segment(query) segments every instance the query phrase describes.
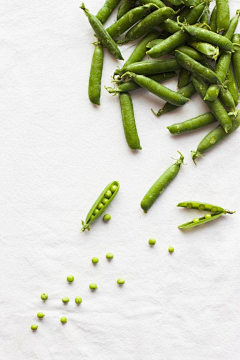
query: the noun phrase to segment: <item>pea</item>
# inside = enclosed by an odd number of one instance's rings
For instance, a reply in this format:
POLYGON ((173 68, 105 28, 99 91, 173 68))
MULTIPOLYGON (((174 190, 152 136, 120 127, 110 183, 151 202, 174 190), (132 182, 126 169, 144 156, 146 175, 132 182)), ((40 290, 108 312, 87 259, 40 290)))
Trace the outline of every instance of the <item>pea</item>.
POLYGON ((113 259, 114 255, 110 252, 106 254, 106 258, 109 260, 113 259))
POLYGON ((99 209, 95 209, 93 213, 95 214, 93 215, 97 215, 99 211, 99 209))
POLYGON ((116 185, 112 185, 110 189, 112 192, 113 193, 117 190, 117 186, 116 185))
POLYGON ((153 246, 154 245, 156 244, 156 239, 152 238, 150 238, 149 241, 149 245, 153 246))
POLYGON ((42 318, 46 315, 44 313, 40 312, 38 313, 37 314, 38 319, 39 318, 42 318))
POLYGON ((97 207, 99 210, 102 210, 100 209, 104 207, 104 204, 103 203, 99 203, 97 207))
POLYGON ((69 298, 67 297, 63 297, 62 300, 63 303, 68 303, 69 302, 69 298))
POLYGON ((105 197, 109 199, 110 199, 112 195, 112 191, 111 190, 107 190, 105 194, 105 197))
POLYGON ((69 282, 73 282, 74 280, 74 276, 72 275, 68 275, 67 278, 68 283, 69 282))
POLYGON ((60 319, 61 323, 67 323, 67 318, 65 317, 63 317, 60 319))
POLYGON ((194 218, 193 221, 193 223, 198 223, 200 221, 199 218, 194 218))
POLYGON ((92 290, 96 290, 97 288, 97 284, 93 283, 92 282, 89 286, 90 289, 92 290))
POLYGON ((94 220, 94 215, 91 215, 90 221, 91 219, 91 221, 94 220))
POLYGON ((107 214, 105 214, 103 218, 104 221, 107 222, 111 219, 111 215, 107 214))
POLYGON ((103 198, 102 202, 105 206, 109 200, 107 198, 103 198))
POLYGON ((44 301, 48 299, 48 295, 46 293, 42 293, 44 294, 41 294, 41 299, 44 300, 44 301))
POLYGON ((82 303, 82 298, 78 296, 75 298, 75 303, 78 305, 82 303))
POLYGON ((173 253, 174 252, 174 248, 173 247, 169 247, 168 249, 169 253, 173 253))
POLYGON ((205 205, 204 204, 200 204, 198 208, 200 209, 198 210, 204 210, 205 209, 205 205))
POLYGON ((117 281, 117 282, 119 285, 123 285, 125 282, 126 281, 122 278, 119 278, 117 281))
POLYGON ((95 264, 96 264, 100 261, 99 260, 97 257, 93 257, 92 259, 92 263, 95 264))
POLYGON ((212 207, 211 211, 214 212, 216 212, 218 209, 216 207, 212 207))
POLYGON ((211 214, 206 214, 205 217, 206 219, 210 219, 211 218, 211 214))
POLYGON ((34 331, 38 329, 38 325, 34 324, 32 326, 31 324, 31 329, 34 330, 34 331))

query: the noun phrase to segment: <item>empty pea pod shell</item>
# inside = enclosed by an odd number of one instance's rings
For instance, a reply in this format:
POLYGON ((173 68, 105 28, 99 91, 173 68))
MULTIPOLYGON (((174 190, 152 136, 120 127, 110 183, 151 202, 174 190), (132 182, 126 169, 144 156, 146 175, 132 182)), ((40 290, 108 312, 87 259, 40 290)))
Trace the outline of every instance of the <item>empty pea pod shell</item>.
POLYGON ((224 214, 222 213, 213 213, 211 217, 206 219, 205 216, 199 218, 199 222, 197 222, 191 221, 183 224, 179 226, 178 227, 178 228, 183 229, 187 229, 201 225, 205 224, 206 223, 214 220, 218 218, 224 214))
POLYGON ((119 183, 116 181, 112 181, 114 182, 109 183, 106 187, 102 192, 93 205, 86 217, 85 221, 86 222, 82 221, 82 227, 81 231, 83 232, 87 229, 89 230, 92 223, 99 218, 109 205, 115 197, 120 187, 119 183), (99 205, 102 204, 102 206, 99 205))
POLYGON ((231 214, 234 213, 219 206, 201 202, 195 201, 184 201, 186 202, 181 202, 176 206, 178 207, 182 207, 190 209, 200 210, 213 212, 214 213, 219 212, 217 213, 222 213, 226 214, 227 213, 231 214))

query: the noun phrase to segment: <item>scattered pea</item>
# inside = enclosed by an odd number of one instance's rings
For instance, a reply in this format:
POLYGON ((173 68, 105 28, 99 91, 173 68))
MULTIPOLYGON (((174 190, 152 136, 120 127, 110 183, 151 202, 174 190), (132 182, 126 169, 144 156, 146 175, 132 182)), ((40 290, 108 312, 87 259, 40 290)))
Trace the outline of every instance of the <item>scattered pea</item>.
POLYGON ((44 313, 40 312, 38 313, 37 314, 38 319, 39 318, 42 318, 46 315, 44 313))
POLYGON ((211 218, 211 214, 206 214, 205 217, 206 219, 210 219, 211 218))
POLYGON ((72 275, 68 275, 67 278, 68 283, 69 282, 73 282, 74 280, 74 276, 72 275))
POLYGON ((111 215, 107 214, 105 214, 103 218, 104 221, 106 222, 110 221, 111 217, 111 215))
POLYGON ((41 299, 44 300, 44 301, 48 299, 48 295, 46 293, 42 293, 44 294, 41 294, 41 299))
POLYGON ((174 252, 174 248, 173 247, 169 247, 168 249, 169 253, 173 253, 174 252))
POLYGON ((97 257, 93 257, 92 259, 92 263, 95 264, 96 264, 100 261, 99 260, 97 257))
POLYGON ((31 324, 31 329, 34 331, 38 329, 38 325, 34 324, 32 326, 31 324))
POLYGON ((78 296, 75 298, 75 303, 78 305, 82 303, 82 298, 78 296))
POLYGON ((107 199, 111 198, 112 194, 112 191, 111 190, 107 190, 105 194, 105 196, 107 199))
POLYGON ((61 323, 67 323, 67 318, 65 317, 63 317, 60 319, 61 323))
POLYGON ((154 245, 156 244, 156 239, 152 238, 150 238, 149 241, 149 245, 153 246, 154 245))
POLYGON ((122 278, 119 278, 117 281, 117 282, 119 285, 123 285, 125 282, 126 281, 122 278))
POLYGON ((67 297, 63 297, 62 300, 63 303, 68 303, 69 302, 69 298, 67 297))
POLYGON ((92 290, 96 290, 97 288, 97 284, 93 283, 92 282, 89 286, 90 289, 92 290))
POLYGON ((193 223, 198 223, 200 221, 199 218, 194 218, 193 221, 193 223))
POLYGON ((110 252, 106 254, 106 258, 109 260, 113 259, 114 255, 110 252))

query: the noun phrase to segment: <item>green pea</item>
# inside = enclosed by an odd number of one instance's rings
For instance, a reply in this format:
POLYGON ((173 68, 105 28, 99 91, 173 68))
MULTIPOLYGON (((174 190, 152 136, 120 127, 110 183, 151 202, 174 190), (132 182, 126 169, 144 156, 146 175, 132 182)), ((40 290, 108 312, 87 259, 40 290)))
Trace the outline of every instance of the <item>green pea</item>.
POLYGON ((73 282, 74 280, 74 276, 72 275, 68 275, 67 278, 68 283, 69 282, 73 282))
POLYGON ((123 285, 125 282, 126 281, 122 278, 119 278, 117 281, 117 282, 119 285, 123 285))
POLYGON ((105 197, 109 199, 111 198, 112 194, 111 190, 107 190, 105 194, 105 197))
POLYGON ((82 303, 82 298, 78 296, 75 298, 75 303, 78 305, 82 303))
POLYGON ((96 215, 98 214, 99 210, 97 209, 95 209, 93 213, 96 215))
POLYGON ((211 218, 211 214, 206 214, 205 217, 206 219, 210 219, 211 218))
POLYGON ((189 202, 187 205, 187 209, 188 207, 190 209, 192 206, 191 202, 190 204, 189 202))
POLYGON ((174 248, 173 247, 169 247, 168 249, 169 253, 173 253, 174 252, 174 248))
POLYGON ((91 215, 90 221, 91 219, 91 221, 94 220, 94 215, 91 215))
POLYGON ((69 298, 67 297, 63 297, 62 300, 63 303, 68 303, 69 302, 69 298))
POLYGON ((92 282, 89 286, 90 289, 92 290, 96 290, 97 288, 97 284, 93 283, 92 282))
POLYGON ((65 317, 63 317, 60 319, 61 323, 67 323, 67 318, 65 317))
POLYGON ((41 299, 44 300, 44 301, 48 299, 48 295, 46 293, 42 293, 44 294, 41 294, 41 299))
POLYGON ((31 325, 31 329, 35 331, 36 330, 38 329, 38 325, 34 324, 35 325, 31 325))
POLYGON ((152 246, 156 244, 156 239, 152 238, 150 238, 148 242, 150 243, 148 244, 152 246))
POLYGON ((194 218, 193 221, 193 223, 199 223, 200 219, 199 221, 199 218, 194 218))
POLYGON ((92 259, 92 263, 95 264, 96 264, 100 261, 99 260, 97 257, 93 257, 92 259))
POLYGON ((114 255, 110 252, 106 254, 106 258, 109 260, 113 259, 114 255))
POLYGON ((218 209, 216 207, 212 207, 211 211, 214 212, 216 212, 218 209))
POLYGON ((39 318, 42 318, 46 315, 44 313, 40 312, 38 313, 37 314, 38 319, 39 318))
POLYGON ((110 189, 113 193, 117 190, 118 187, 116 185, 112 185, 110 189))
POLYGON ((204 204, 200 204, 199 206, 199 210, 204 210, 205 209, 205 205, 204 204))
POLYGON ((105 206, 109 200, 107 198, 103 198, 102 202, 105 206))
POLYGON ((105 214, 103 218, 104 221, 107 222, 111 219, 111 215, 107 214, 105 214))
POLYGON ((102 203, 98 203, 100 204, 96 207, 100 210, 102 210, 100 209, 104 207, 104 204, 102 203))

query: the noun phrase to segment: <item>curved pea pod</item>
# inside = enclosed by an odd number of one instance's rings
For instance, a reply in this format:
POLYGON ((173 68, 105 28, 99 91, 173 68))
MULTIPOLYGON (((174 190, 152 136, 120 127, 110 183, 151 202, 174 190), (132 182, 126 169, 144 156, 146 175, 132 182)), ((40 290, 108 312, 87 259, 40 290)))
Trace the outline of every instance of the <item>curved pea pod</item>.
POLYGON ((213 84, 220 84, 220 81, 218 77, 212 70, 208 68, 191 58, 187 55, 177 50, 176 49, 175 56, 175 57, 180 66, 184 68, 192 73, 197 76, 199 76, 203 78, 207 81, 213 84))
POLYGON ((230 13, 228 0, 216 0, 217 12, 217 32, 220 32, 228 29, 230 22, 230 13))
POLYGON ((86 9, 84 4, 82 4, 80 8, 83 10, 88 18, 89 22, 97 37, 104 47, 116 58, 120 60, 124 60, 120 51, 117 45, 111 37, 103 26, 100 20, 96 17, 90 13, 88 9, 86 9))
POLYGON ((86 217, 85 221, 86 222, 82 221, 82 228, 81 230, 83 233, 86 229, 90 230, 90 225, 94 222, 102 215, 113 200, 117 194, 120 187, 119 183, 116 181, 112 181, 114 182, 109 183, 106 187, 102 192, 93 205, 86 217))
POLYGON ((135 0, 123 0, 120 6, 119 7, 117 15, 117 20, 119 20, 121 18, 132 9, 134 8, 135 4, 135 0))
POLYGON ((107 21, 110 16, 115 8, 117 7, 121 0, 106 0, 106 1, 102 7, 98 12, 96 16, 97 19, 103 24, 107 21))
POLYGON ((92 61, 90 73, 88 90, 89 98, 92 103, 98 105, 100 105, 101 90, 101 85, 102 75, 103 65, 104 53, 101 44, 96 44, 92 59, 92 61))
POLYGON ((154 27, 165 21, 168 17, 169 18, 176 13, 175 12, 172 8, 168 7, 164 7, 157 10, 147 16, 136 25, 128 31, 125 37, 121 43, 127 43, 127 42, 136 40, 150 31, 154 29, 154 27))
POLYGON ((114 74, 121 75, 127 72, 131 72, 135 73, 139 75, 152 75, 169 72, 175 71, 180 69, 180 66, 175 59, 166 59, 162 60, 153 60, 155 61, 150 60, 133 63, 123 67, 122 69, 117 69, 114 74))
POLYGON ((184 201, 186 202, 181 202, 176 206, 179 207, 184 207, 184 208, 200 210, 205 211, 209 211, 215 213, 231 214, 235 213, 225 209, 219 206, 201 202, 195 201, 184 201))
POLYGON ((153 185, 146 194, 141 202, 141 207, 144 211, 146 214, 148 211, 157 199, 163 192, 166 188, 174 179, 177 175, 180 169, 181 164, 183 164, 184 156, 179 152, 180 156, 179 160, 168 168, 153 185))
POLYGON ((204 114, 191 119, 187 120, 186 121, 174 124, 167 127, 171 134, 174 135, 178 135, 196 130, 209 125, 217 121, 213 114, 211 112, 204 114))
POLYGON ((228 28, 223 34, 223 36, 230 40, 232 40, 234 34, 238 24, 240 14, 240 10, 237 10, 236 12, 236 16, 234 17, 230 20, 230 24, 228 28))
POLYGON ((236 118, 233 122, 232 128, 230 129, 228 133, 226 133, 223 129, 221 125, 217 126, 215 129, 208 133, 200 143, 196 151, 191 151, 191 155, 194 162, 196 166, 196 161, 195 161, 197 157, 201 157, 205 156, 203 154, 212 148, 227 137, 228 136, 238 129, 240 125, 240 111, 238 111, 238 114, 236 118))
POLYGON ((231 66, 230 66, 228 70, 228 72, 226 78, 227 87, 233 98, 236 107, 238 105, 239 101, 239 96, 237 87, 235 79, 231 66))
POLYGON ((232 95, 229 90, 223 87, 220 89, 219 96, 219 97, 224 106, 229 110, 229 111, 228 115, 232 115, 236 116, 237 114, 237 109, 236 109, 234 100, 232 95))
POLYGON ((125 81, 134 80, 140 87, 144 88, 152 93, 158 97, 175 105, 178 106, 184 105, 189 99, 178 93, 173 91, 161 84, 147 77, 142 75, 138 75, 133 73, 127 72, 122 76, 122 80, 125 81))
MULTIPOLYGON (((184 87, 183 87, 180 89, 179 89, 178 93, 190 99, 196 92, 195 88, 192 82, 189 83, 189 84, 184 87)), ((178 106, 176 106, 168 102, 163 106, 163 107, 161 110, 160 108, 156 114, 152 109, 152 112, 157 116, 161 116, 162 114, 170 112, 178 108, 178 106)))
POLYGON ((212 32, 216 32, 217 30, 217 22, 216 24, 217 16, 217 7, 215 6, 212 11, 210 18, 210 20, 209 25, 212 32))
POLYGON ((194 48, 194 49, 203 54, 209 58, 216 61, 220 53, 219 50, 219 48, 211 44, 205 42, 197 41, 193 39, 188 41, 188 44, 194 48))
POLYGON ((191 221, 186 223, 179 226, 178 227, 178 228, 183 229, 187 229, 195 227, 217 219, 218 218, 224 214, 222 213, 213 213, 211 217, 211 218, 200 217, 198 220, 200 221, 198 222, 191 221))
MULTIPOLYGON (((228 133, 229 131, 232 127, 232 122, 227 112, 221 103, 219 99, 217 99, 213 101, 205 101, 206 104, 209 108, 213 114, 222 126, 222 130, 228 133)), ((193 77, 193 80, 192 80, 196 90, 202 98, 203 100, 206 95, 208 87, 208 86, 201 78, 197 77, 193 77)))
POLYGON ((240 91, 240 34, 235 34, 233 37, 233 42, 237 44, 239 44, 239 47, 236 47, 235 51, 233 54, 233 65, 234 73, 235 75, 238 88, 239 92, 240 91))
POLYGON ((190 25, 197 23, 199 19, 202 15, 205 9, 206 9, 206 5, 208 4, 208 1, 203 1, 196 5, 194 6, 190 12, 186 17, 186 23, 190 25))

